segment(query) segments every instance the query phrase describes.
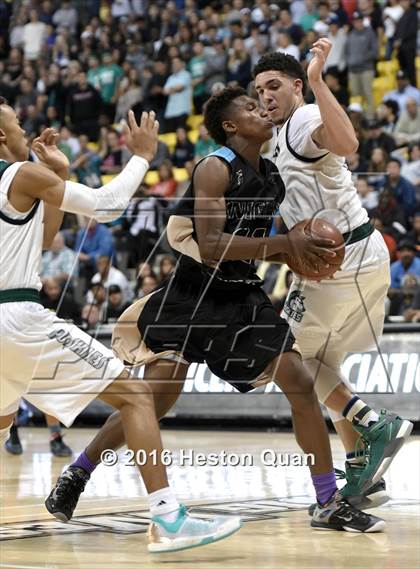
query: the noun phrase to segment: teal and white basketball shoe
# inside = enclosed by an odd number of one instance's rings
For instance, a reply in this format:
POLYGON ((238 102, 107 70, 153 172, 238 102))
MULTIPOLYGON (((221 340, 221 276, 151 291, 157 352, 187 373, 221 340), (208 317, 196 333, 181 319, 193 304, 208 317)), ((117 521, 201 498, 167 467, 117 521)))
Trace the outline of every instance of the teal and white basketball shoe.
POLYGON ((181 504, 178 513, 176 520, 172 522, 168 522, 157 516, 151 517, 151 523, 148 530, 148 550, 152 553, 160 553, 173 552, 201 546, 216 542, 231 535, 240 529, 242 525, 242 520, 238 517, 219 516, 205 520, 194 517, 188 514, 186 506, 181 504))

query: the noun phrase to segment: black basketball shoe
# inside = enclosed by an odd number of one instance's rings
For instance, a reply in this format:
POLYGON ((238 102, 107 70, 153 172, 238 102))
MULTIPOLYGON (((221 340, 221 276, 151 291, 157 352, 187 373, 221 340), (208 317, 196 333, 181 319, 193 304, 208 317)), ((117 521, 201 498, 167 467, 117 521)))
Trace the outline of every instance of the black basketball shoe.
POLYGON ((84 490, 90 476, 83 468, 69 466, 60 476, 50 494, 45 501, 45 505, 48 511, 55 517, 61 521, 67 522, 71 519, 78 502, 80 495, 84 490))
MULTIPOLYGON (((362 494, 345 496, 345 499, 353 506, 361 510, 364 510, 378 507, 388 502, 391 499, 387 493, 385 480, 382 478, 377 483, 372 485, 367 491, 362 494)), ((312 516, 317 505, 316 503, 309 505, 308 514, 312 516)))
POLYGON ((18 427, 13 423, 10 429, 9 439, 5 442, 5 448, 10 454, 17 455, 21 455, 23 451, 22 445, 20 440, 18 431, 18 427))
POLYGON ((73 451, 69 446, 64 443, 61 433, 56 433, 50 440, 50 449, 53 455, 57 457, 67 457, 72 455, 73 451))
POLYGON ((380 518, 365 513, 355 508, 345 500, 337 490, 329 501, 324 505, 317 504, 312 518, 311 525, 314 529, 343 531, 363 533, 383 532, 386 523, 380 518))

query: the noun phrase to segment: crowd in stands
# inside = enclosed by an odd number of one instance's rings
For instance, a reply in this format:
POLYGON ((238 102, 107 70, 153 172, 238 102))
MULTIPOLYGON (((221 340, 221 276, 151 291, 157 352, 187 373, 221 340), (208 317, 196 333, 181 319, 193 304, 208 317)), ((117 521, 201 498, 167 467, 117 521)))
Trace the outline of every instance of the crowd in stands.
MULTIPOLYGON (((121 122, 132 107, 138 117, 143 110, 156 110, 163 134, 150 171, 121 220, 107 225, 66 214, 62 230, 43 259, 42 270, 44 305, 58 310, 58 315, 91 325, 115 320, 129 303, 152 290, 175 267, 163 230, 174 203, 187 188, 195 163, 218 147, 202 125, 202 108, 208 98, 226 85, 237 84, 252 92, 252 67, 264 52, 275 51, 291 54, 307 67, 312 43, 322 36, 330 38, 333 47, 325 68, 325 80, 341 105, 347 110, 359 140, 358 152, 345 158, 361 200, 376 228, 382 233, 390 251, 392 280, 387 311, 390 316, 402 316, 408 321, 420 321, 420 91, 417 87, 420 66, 417 54, 418 13, 411 0, 299 0, 271 2, 264 0, 157 0, 0 0, 0 92, 17 111, 24 129, 33 138, 49 125, 60 131, 60 147, 70 160, 72 177, 92 187, 99 187, 122 169, 129 157, 121 132, 121 122)), ((290 272, 286 266, 263 264, 258 268, 266 289, 280 309, 290 283, 290 272)), ((309 92, 307 102, 314 101, 309 92)))

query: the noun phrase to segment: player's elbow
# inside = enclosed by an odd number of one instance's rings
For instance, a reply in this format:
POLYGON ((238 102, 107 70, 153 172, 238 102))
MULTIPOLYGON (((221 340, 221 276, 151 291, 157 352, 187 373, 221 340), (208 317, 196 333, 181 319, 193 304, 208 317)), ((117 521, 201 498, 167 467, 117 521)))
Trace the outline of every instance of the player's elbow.
POLYGON ((221 255, 219 249, 220 249, 219 244, 219 240, 210 238, 208 238, 203 240, 199 240, 199 250, 201 259, 205 261, 216 261, 220 259, 221 255))
POLYGON ((42 251, 46 251, 50 249, 51 248, 54 237, 46 237, 44 236, 42 244, 42 251))
POLYGON ((356 152, 358 152, 357 151, 359 147, 359 142, 356 136, 354 135, 348 142, 347 149, 347 153, 344 155, 347 156, 356 152))
POLYGON ((202 260, 206 260, 211 258, 215 258, 214 255, 214 247, 213 247, 208 243, 199 243, 199 250, 200 256, 202 260))
POLYGON ((110 210, 102 209, 104 210, 97 209, 94 213, 93 218, 100 223, 107 223, 112 222, 118 219, 122 216, 123 213, 125 208, 121 210, 110 210))
POLYGON ((331 149, 334 153, 340 156, 348 156, 358 151, 359 143, 356 137, 349 137, 348 139, 344 140, 337 141, 333 149, 331 149))

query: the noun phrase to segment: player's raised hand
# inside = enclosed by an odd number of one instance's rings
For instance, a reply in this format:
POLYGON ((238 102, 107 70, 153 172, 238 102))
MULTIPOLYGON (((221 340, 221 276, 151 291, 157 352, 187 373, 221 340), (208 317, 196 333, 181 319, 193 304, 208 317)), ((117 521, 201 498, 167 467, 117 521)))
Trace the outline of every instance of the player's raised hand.
POLYGON ((332 48, 332 44, 330 40, 326 38, 321 38, 316 41, 310 51, 314 55, 310 62, 307 71, 308 80, 310 84, 312 83, 319 82, 322 78, 322 73, 328 56, 332 48))
POLYGON ((130 110, 128 114, 128 121, 124 126, 125 143, 131 152, 146 159, 150 163, 153 159, 157 150, 159 125, 154 111, 149 112, 143 112, 140 121, 140 125, 137 124, 133 111, 130 110))
POLYGON ((41 135, 33 140, 32 145, 32 149, 40 161, 47 167, 55 172, 59 172, 69 168, 69 161, 65 154, 56 146, 60 135, 52 128, 47 128, 42 131, 41 135))

